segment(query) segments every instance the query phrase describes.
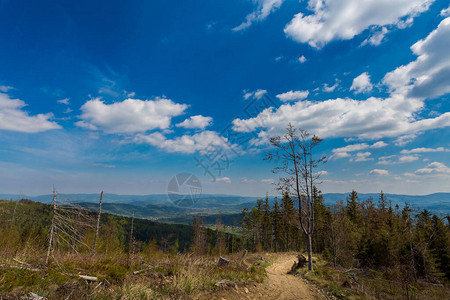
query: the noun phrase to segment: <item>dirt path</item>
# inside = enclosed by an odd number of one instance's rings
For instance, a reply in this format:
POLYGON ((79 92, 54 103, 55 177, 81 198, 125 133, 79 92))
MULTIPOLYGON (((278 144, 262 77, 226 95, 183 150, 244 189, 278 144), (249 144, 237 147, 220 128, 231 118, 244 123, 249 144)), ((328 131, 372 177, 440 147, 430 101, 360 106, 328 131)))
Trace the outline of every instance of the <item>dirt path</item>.
POLYGON ((243 288, 233 289, 225 293, 216 296, 214 299, 231 299, 235 300, 240 299, 273 299, 288 300, 293 299, 298 300, 323 299, 327 298, 317 290, 314 285, 299 277, 287 274, 296 259, 296 255, 282 255, 269 267, 267 269, 268 278, 264 283, 250 288, 243 288))

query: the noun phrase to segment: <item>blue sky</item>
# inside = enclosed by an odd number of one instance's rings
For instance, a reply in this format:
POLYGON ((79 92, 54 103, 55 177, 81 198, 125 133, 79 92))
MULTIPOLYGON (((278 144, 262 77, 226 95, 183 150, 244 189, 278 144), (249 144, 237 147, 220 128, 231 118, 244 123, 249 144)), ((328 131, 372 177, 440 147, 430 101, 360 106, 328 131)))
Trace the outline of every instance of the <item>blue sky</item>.
POLYGON ((65 1, 59 4, 52 1, 2 1, 0 6, 0 193, 47 194, 54 183, 61 193, 106 192, 124 194, 144 194, 165 193, 170 179, 180 172, 191 172, 201 180, 204 192, 249 195, 274 194, 272 164, 262 160, 269 136, 281 135, 289 122, 325 138, 317 153, 327 155, 329 161, 320 168, 323 192, 345 192, 349 191, 421 194, 450 191, 450 128, 450 11, 448 1, 416 0, 339 1, 329 0, 291 1, 287 0, 173 1, 65 1))

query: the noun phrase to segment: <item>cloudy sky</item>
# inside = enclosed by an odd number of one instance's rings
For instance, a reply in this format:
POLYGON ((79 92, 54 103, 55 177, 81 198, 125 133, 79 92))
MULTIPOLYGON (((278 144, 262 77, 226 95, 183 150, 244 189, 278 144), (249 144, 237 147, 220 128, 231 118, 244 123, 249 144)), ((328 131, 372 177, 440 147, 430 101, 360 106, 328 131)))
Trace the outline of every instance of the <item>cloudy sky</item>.
POLYGON ((282 134, 289 122, 325 138, 316 155, 326 155, 329 161, 318 170, 322 173, 320 189, 326 192, 378 192, 420 194, 450 191, 450 9, 448 1, 432 0, 320 0, 298 1, 281 0, 175 1, 42 1, 2 1, 0 6, 0 193, 48 194, 53 183, 61 193, 106 192, 124 194, 144 194, 165 193, 170 179, 180 172, 192 173, 201 180, 204 192, 249 195, 275 194, 272 183, 277 178, 270 172, 274 165, 262 160, 269 137, 282 134))

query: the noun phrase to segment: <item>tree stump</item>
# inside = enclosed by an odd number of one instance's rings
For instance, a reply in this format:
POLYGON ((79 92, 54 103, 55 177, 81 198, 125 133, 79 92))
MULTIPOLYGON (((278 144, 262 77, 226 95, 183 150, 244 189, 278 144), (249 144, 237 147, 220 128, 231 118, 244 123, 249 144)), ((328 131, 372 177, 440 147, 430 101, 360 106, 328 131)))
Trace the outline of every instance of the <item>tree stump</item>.
POLYGON ((219 257, 217 264, 218 267, 225 266, 229 264, 229 260, 223 257, 219 257))

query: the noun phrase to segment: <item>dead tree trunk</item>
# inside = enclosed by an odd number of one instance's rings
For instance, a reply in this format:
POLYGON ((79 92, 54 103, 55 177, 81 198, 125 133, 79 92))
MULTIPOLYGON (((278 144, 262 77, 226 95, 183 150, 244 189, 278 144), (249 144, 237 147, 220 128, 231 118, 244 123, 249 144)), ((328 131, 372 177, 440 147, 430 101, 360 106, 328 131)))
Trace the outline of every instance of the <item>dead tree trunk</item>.
POLYGON ((98 237, 99 229, 100 225, 101 211, 102 202, 103 192, 102 190, 100 197, 98 213, 96 228, 95 236, 94 239, 94 243, 93 247, 92 254, 95 254, 97 241, 98 237))
POLYGON ((49 258, 52 246, 53 235, 54 233, 55 220, 56 202, 56 193, 54 185, 53 188, 53 214, 50 232, 48 248, 45 263, 47 266, 49 258))
POLYGON ((312 259, 312 234, 308 234, 308 270, 313 270, 312 259))

